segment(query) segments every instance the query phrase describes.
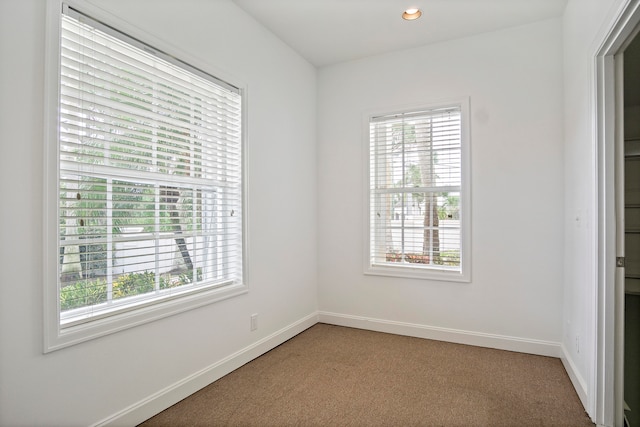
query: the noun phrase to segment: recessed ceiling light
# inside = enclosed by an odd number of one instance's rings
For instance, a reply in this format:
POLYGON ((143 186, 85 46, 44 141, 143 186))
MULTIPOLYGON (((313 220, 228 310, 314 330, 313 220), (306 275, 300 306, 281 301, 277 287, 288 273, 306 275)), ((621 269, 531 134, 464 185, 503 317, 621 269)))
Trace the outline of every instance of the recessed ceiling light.
POLYGON ((405 10, 403 14, 402 13, 402 18, 406 20, 413 20, 417 19, 422 15, 422 11, 420 9, 416 8, 410 8, 406 10, 405 10))

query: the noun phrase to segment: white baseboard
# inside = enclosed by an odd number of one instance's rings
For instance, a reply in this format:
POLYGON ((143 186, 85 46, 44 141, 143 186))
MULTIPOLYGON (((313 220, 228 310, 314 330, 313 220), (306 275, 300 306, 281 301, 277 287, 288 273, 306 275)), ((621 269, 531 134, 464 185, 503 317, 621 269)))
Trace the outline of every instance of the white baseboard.
POLYGON ((560 358, 562 354, 560 343, 484 333, 400 322, 320 311, 318 315, 319 322, 375 331, 449 342, 519 352, 560 358))
POLYGON ((321 311, 307 316, 245 348, 203 369, 94 424, 94 427, 128 426, 137 425, 270 350, 319 322, 336 325, 422 338, 476 346, 561 358, 572 382, 584 406, 587 394, 585 384, 567 353, 560 343, 453 329, 334 313, 321 311))
POLYGON ((562 354, 561 356, 561 360, 570 379, 573 385, 584 408, 588 408, 588 398, 587 387, 586 383, 584 379, 580 374, 564 344, 562 344, 561 347, 562 354))
POLYGON ((477 346, 532 354, 560 358, 576 392, 584 408, 588 408, 588 395, 586 383, 566 349, 561 343, 490 334, 400 322, 320 311, 318 315, 318 321, 324 323, 402 335, 477 346))
POLYGON ((296 322, 217 362, 179 381, 116 413, 96 423, 93 427, 112 426, 132 426, 140 423, 162 411, 215 381, 279 345, 317 323, 318 319, 317 313, 313 313, 296 322))

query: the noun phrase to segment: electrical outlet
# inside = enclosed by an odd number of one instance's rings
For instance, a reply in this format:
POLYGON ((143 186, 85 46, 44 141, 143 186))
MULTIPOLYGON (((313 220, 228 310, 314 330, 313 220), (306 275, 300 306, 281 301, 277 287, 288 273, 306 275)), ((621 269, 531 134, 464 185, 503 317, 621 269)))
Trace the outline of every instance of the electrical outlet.
POLYGON ((253 331, 257 330, 258 326, 258 314, 254 314, 252 315, 251 316, 251 331, 253 331))
POLYGON ((576 351, 578 355, 580 352, 580 336, 578 336, 580 335, 576 336, 576 351))

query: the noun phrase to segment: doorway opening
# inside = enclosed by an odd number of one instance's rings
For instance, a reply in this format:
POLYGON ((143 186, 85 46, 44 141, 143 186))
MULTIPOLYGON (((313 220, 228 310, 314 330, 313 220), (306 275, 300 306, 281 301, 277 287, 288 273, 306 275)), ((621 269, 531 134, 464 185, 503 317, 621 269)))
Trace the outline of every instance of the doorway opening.
POLYGON ((624 194, 624 237, 624 302, 620 309, 624 311, 623 322, 624 337, 621 345, 624 359, 622 372, 624 412, 625 425, 640 426, 640 366, 637 362, 640 358, 640 37, 634 37, 623 52, 623 115, 624 173, 623 188, 617 188, 618 193, 624 194))
POLYGON ((640 123, 640 97, 638 97, 637 120, 633 118, 636 113, 633 74, 637 75, 635 54, 640 49, 633 41, 637 33, 640 20, 640 0, 630 0, 621 11, 596 55, 596 90, 595 99, 597 131, 596 158, 597 179, 596 192, 598 223, 596 239, 597 243, 597 350, 595 368, 595 422, 604 425, 624 426, 628 422, 632 425, 640 425, 640 394, 636 397, 635 389, 639 388, 640 378, 632 368, 625 370, 625 359, 640 353, 640 339, 625 344, 625 320, 629 327, 626 334, 634 334, 632 325, 638 322, 640 334, 640 301, 633 291, 636 284, 640 295, 640 132, 635 136, 634 121, 640 123), (635 411, 629 411, 625 420, 625 400, 629 400, 631 409, 636 405, 635 411))

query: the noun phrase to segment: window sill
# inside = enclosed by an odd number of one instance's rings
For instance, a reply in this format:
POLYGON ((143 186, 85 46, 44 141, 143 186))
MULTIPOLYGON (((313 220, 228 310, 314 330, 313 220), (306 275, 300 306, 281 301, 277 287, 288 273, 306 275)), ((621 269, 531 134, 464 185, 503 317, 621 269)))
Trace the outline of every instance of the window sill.
POLYGON ((462 282, 470 282, 469 274, 451 269, 432 267, 423 267, 403 265, 397 266, 386 264, 375 264, 366 266, 364 272, 365 275, 372 275, 394 277, 439 281, 462 282))
POLYGON ((106 317, 84 322, 70 322, 60 325, 46 325, 50 332, 46 335, 44 352, 46 353, 70 346, 133 327, 160 319, 247 293, 249 288, 244 284, 234 284, 226 286, 197 291, 174 298, 169 298, 155 303, 134 307, 130 310, 122 309, 117 313, 106 317))

